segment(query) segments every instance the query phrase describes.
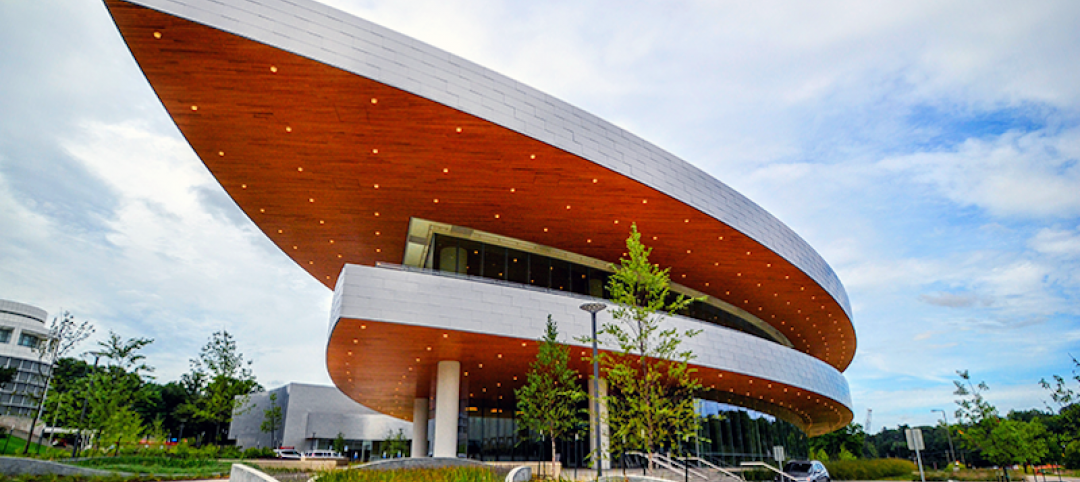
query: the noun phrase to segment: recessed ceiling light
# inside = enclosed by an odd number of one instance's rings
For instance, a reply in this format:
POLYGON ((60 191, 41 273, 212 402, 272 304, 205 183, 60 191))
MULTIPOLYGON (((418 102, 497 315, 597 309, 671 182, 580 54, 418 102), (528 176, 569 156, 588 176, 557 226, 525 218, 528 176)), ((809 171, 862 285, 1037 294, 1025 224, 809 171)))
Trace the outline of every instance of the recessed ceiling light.
POLYGON ((161 32, 155 31, 153 34, 154 38, 159 39, 163 36, 162 35, 161 32))

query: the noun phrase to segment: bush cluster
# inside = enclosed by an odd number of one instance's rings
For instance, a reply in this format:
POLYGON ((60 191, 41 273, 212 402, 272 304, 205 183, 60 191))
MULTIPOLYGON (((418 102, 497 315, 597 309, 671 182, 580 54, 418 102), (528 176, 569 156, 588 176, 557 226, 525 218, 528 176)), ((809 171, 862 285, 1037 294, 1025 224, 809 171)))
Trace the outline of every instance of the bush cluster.
POLYGON ((822 462, 826 467, 833 480, 880 480, 891 477, 908 475, 917 469, 914 463, 907 460, 892 458, 884 459, 870 459, 827 461, 822 462))
POLYGON ((253 446, 252 448, 248 448, 243 451, 243 458, 246 459, 271 458, 275 458, 276 456, 274 450, 268 447, 254 448, 253 446))

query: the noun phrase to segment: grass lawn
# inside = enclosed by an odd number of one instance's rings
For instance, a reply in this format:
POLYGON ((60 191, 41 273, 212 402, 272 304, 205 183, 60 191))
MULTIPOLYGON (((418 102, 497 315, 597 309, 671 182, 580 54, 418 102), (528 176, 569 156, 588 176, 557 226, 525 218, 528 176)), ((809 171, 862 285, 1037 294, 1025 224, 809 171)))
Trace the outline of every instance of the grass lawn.
POLYGON ((501 482, 501 478, 495 475, 495 471, 484 468, 461 467, 454 467, 450 468, 424 469, 378 470, 338 470, 319 473, 319 482, 501 482))
MULTIPOLYGON (((7 435, 0 436, 0 455, 22 455, 23 451, 26 446, 26 441, 20 437, 7 435)), ((64 457, 71 453, 63 450, 49 447, 35 443, 31 443, 29 453, 32 455, 40 454, 43 458, 51 458, 64 457)))
POLYGON ((95 469, 140 474, 148 474, 176 476, 213 477, 219 475, 228 474, 231 468, 231 462, 221 461, 214 459, 197 459, 154 456, 121 456, 117 457, 101 457, 83 460, 73 463, 78 466, 95 469))

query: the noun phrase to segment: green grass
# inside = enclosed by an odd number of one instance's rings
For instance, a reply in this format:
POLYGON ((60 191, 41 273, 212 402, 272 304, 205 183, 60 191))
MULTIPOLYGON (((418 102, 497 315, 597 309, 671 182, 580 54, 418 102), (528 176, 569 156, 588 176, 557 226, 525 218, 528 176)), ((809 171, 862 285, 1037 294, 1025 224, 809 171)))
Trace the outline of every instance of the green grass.
MULTIPOLYGON (((16 436, 5 435, 0 437, 0 455, 10 455, 21 456, 26 445, 26 440, 16 436)), ((61 449, 53 448, 35 443, 30 443, 30 456, 45 458, 55 458, 67 456, 69 453, 61 449)))
POLYGON ((227 474, 231 468, 231 463, 214 459, 180 458, 160 456, 122 456, 118 457, 102 457, 89 459, 76 462, 77 466, 88 468, 137 474, 153 474, 158 475, 181 476, 211 477, 222 474, 227 474))
POLYGON ((341 470, 319 472, 319 482, 500 482, 501 480, 492 470, 484 468, 462 467, 453 467, 449 468, 427 469, 377 470, 341 470))

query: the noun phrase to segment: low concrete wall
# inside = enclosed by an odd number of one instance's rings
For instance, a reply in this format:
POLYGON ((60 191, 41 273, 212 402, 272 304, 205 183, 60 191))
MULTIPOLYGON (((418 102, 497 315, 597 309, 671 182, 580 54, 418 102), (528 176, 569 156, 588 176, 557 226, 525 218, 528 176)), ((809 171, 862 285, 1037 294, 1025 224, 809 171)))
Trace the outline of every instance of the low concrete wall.
POLYGON ((269 475, 250 467, 239 464, 233 464, 231 467, 229 482, 278 482, 277 480, 269 475))
POLYGON ((74 475, 107 476, 115 474, 114 472, 83 468, 49 461, 45 461, 27 458, 11 457, 0 457, 0 474, 7 475, 33 474, 38 475, 54 474, 61 475, 74 475))
POLYGON ((525 466, 520 466, 511 470, 505 478, 505 482, 527 482, 531 480, 532 476, 532 468, 525 466))

